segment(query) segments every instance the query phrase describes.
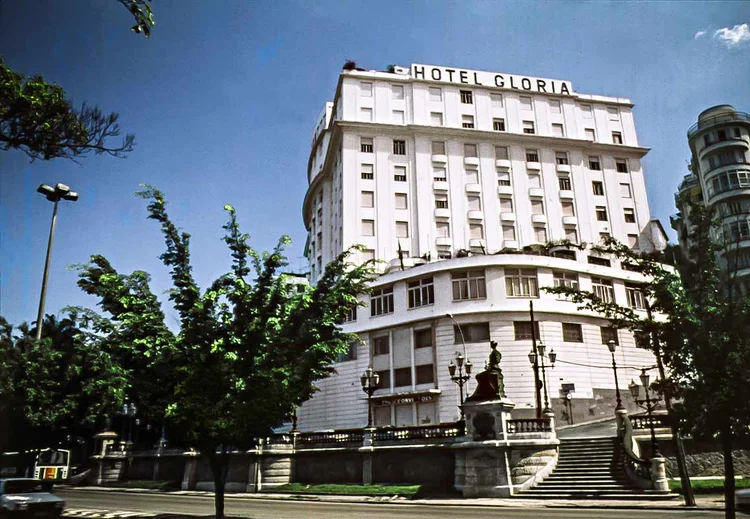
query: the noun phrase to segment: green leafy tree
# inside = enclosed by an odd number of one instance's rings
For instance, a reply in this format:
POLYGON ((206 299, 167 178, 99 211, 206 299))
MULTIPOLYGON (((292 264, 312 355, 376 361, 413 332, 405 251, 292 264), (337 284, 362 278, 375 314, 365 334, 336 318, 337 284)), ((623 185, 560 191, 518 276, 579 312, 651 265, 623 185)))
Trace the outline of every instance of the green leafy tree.
MULTIPOLYGON (((357 295, 368 292, 367 282, 373 278, 372 264, 356 266, 347 262, 351 249, 330 262, 316 287, 300 284, 281 271, 287 264, 283 251, 289 240, 285 236, 271 253, 256 252, 249 244, 249 236, 240 232, 234 207, 224 206, 229 215, 224 238, 232 258, 231 269, 202 292, 194 280, 190 261, 189 234, 179 231, 168 217, 164 195, 157 190, 147 186, 139 195, 148 200, 148 217, 159 222, 167 250, 159 257, 170 270, 173 286, 168 296, 180 317, 180 329, 174 344, 174 354, 167 366, 167 379, 174 381, 174 390, 166 407, 171 439, 185 446, 197 448, 208 458, 215 484, 216 518, 224 516, 224 492, 230 452, 234 449, 250 446, 254 439, 267 435, 284 421, 292 409, 311 397, 315 390, 314 382, 329 375, 338 354, 346 351, 352 336, 343 332, 338 324, 358 302, 357 295)), ((118 293, 100 287, 122 277, 106 268, 106 275, 99 274, 106 261, 96 256, 95 261, 80 271, 82 285, 87 292, 101 295, 118 293)), ((129 303, 142 308, 152 305, 151 296, 144 292, 129 303)), ((116 295, 108 308, 121 303, 123 295, 116 295)), ((157 342, 142 343, 148 350, 157 342)), ((144 355, 157 356, 156 351, 147 351, 144 355)))
POLYGON ((580 307, 596 312, 610 320, 615 327, 632 331, 655 352, 658 360, 666 366, 658 386, 668 404, 672 397, 679 399, 674 406, 674 413, 681 430, 697 439, 719 439, 724 457, 726 518, 734 518, 734 469, 732 455, 734 439, 748 436, 750 428, 750 371, 746 370, 750 362, 750 298, 741 291, 736 278, 736 269, 721 263, 720 258, 731 256, 731 245, 718 240, 712 211, 698 205, 691 205, 689 212, 689 252, 683 256, 670 247, 663 253, 641 254, 609 238, 593 249, 601 254, 619 258, 624 268, 644 274, 646 281, 640 287, 650 306, 648 314, 601 299, 594 293, 565 287, 544 287, 547 292, 566 295, 580 307), (675 262, 675 267, 666 266, 667 262, 675 262))
POLYGON ((131 29, 134 33, 143 34, 148 38, 150 34, 151 27, 155 26, 155 23, 151 6, 151 0, 116 0, 128 10, 134 18, 135 24, 131 29))

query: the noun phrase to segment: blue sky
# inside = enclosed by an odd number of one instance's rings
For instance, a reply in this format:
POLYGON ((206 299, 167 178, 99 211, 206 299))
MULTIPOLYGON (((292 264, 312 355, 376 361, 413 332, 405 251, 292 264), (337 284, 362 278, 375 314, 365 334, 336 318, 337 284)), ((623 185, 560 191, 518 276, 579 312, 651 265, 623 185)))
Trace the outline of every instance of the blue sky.
MULTIPOLYGON (((121 114, 122 130, 136 134, 136 149, 125 160, 95 155, 76 163, 63 160, 30 162, 21 152, 0 152, 0 313, 14 323, 35 319, 52 205, 34 191, 40 183, 65 182, 81 194, 79 202, 61 205, 52 259, 46 312, 54 313, 66 305, 94 306, 96 302, 76 288, 76 275, 66 267, 86 261, 91 254, 104 254, 123 274, 139 268, 153 274, 153 289, 161 295, 169 286, 168 273, 158 259, 164 245, 156 223, 146 220, 145 203, 132 195, 144 181, 166 192, 172 219, 191 235, 195 277, 204 288, 230 264, 221 237, 225 202, 237 207, 241 224, 259 250, 271 249, 281 234, 290 234, 294 244, 287 250, 293 267, 303 268, 302 252, 305 236, 300 209, 306 186, 306 163, 313 124, 325 101, 331 99, 343 61, 351 58, 364 68, 384 69, 388 64, 426 63, 570 80, 577 92, 627 97, 633 101, 640 144, 653 149, 643 161, 652 213, 668 227, 668 215, 675 213, 673 195, 690 155, 684 134, 704 108, 725 102, 750 113, 750 32, 750 2, 664 2, 340 1, 239 1, 155 0, 156 25, 150 39, 130 33, 131 17, 115 0, 31 0, 0 2, 0 50, 8 66, 27 75, 38 74, 63 86, 76 104, 84 101, 121 114)), ((174 312, 168 311, 170 325, 177 321, 174 312)))

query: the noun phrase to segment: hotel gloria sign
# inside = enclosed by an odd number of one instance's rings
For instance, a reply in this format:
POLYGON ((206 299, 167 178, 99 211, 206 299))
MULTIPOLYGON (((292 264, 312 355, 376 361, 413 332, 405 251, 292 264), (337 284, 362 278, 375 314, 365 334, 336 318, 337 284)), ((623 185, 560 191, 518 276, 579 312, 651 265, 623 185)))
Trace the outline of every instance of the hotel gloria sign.
POLYGON ((530 92, 565 95, 573 94, 572 84, 568 81, 546 79, 515 75, 435 66, 416 64, 411 64, 411 78, 422 80, 431 80, 451 83, 510 89, 530 92))

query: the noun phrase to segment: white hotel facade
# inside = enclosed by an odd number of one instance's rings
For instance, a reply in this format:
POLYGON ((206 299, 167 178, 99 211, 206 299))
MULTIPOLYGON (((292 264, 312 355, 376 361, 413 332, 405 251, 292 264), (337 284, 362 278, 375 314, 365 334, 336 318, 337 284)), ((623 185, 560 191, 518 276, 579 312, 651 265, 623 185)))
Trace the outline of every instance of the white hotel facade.
MULTIPOLYGON (((382 274, 373 284, 374 292, 343 327, 362 338, 336 365, 337 374, 318 382, 319 392, 297 411, 300 430, 340 429, 365 426, 368 406, 358 377, 370 365, 381 375, 381 387, 373 397, 375 425, 407 426, 458 420, 458 387, 449 379, 448 364, 463 350, 480 372, 489 353, 489 340, 498 341, 507 396, 517 404, 517 411, 531 417, 535 405, 534 376, 527 356, 531 348, 529 302, 533 301, 541 340, 559 356, 554 369, 547 369, 547 393, 558 418, 563 417, 565 395, 570 392, 577 421, 613 415, 614 380, 607 340, 618 341, 616 356, 623 398, 637 368, 655 364, 650 352, 637 347, 630 332, 608 328, 607 322, 540 288, 562 283, 574 284, 620 303, 642 308, 638 274, 620 268, 619 262, 571 247, 552 248, 549 255, 524 254, 523 247, 562 241, 596 243, 606 234, 632 246, 645 247, 663 239, 662 227, 650 219, 641 160, 649 149, 639 146, 629 99, 575 93, 571 82, 414 64, 385 72, 350 69, 340 75, 333 102, 327 102, 314 131, 308 169, 308 188, 303 207, 311 282, 317 282, 327 262, 354 243, 366 247, 356 260, 382 259, 382 274)), ((472 376, 467 392, 476 387, 472 376)))

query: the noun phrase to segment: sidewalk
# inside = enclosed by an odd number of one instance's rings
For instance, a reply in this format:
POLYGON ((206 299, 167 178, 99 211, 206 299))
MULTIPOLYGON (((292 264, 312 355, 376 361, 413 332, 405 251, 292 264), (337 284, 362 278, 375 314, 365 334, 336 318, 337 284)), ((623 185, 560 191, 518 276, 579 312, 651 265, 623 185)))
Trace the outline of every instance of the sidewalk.
MULTIPOLYGON (((339 495, 270 493, 225 493, 226 499, 267 499, 355 503, 377 503, 449 506, 461 505, 467 506, 550 508, 608 508, 665 510, 684 509, 682 498, 678 494, 673 500, 655 501, 646 500, 558 499, 497 498, 475 498, 471 499, 453 498, 422 498, 416 499, 394 496, 361 496, 339 495)), ((91 491, 160 494, 213 497, 213 492, 205 491, 172 491, 166 492, 143 489, 130 489, 94 486, 82 487, 61 487, 68 491, 91 491)), ((709 510, 724 510, 723 495, 696 495, 696 509, 709 510)))

